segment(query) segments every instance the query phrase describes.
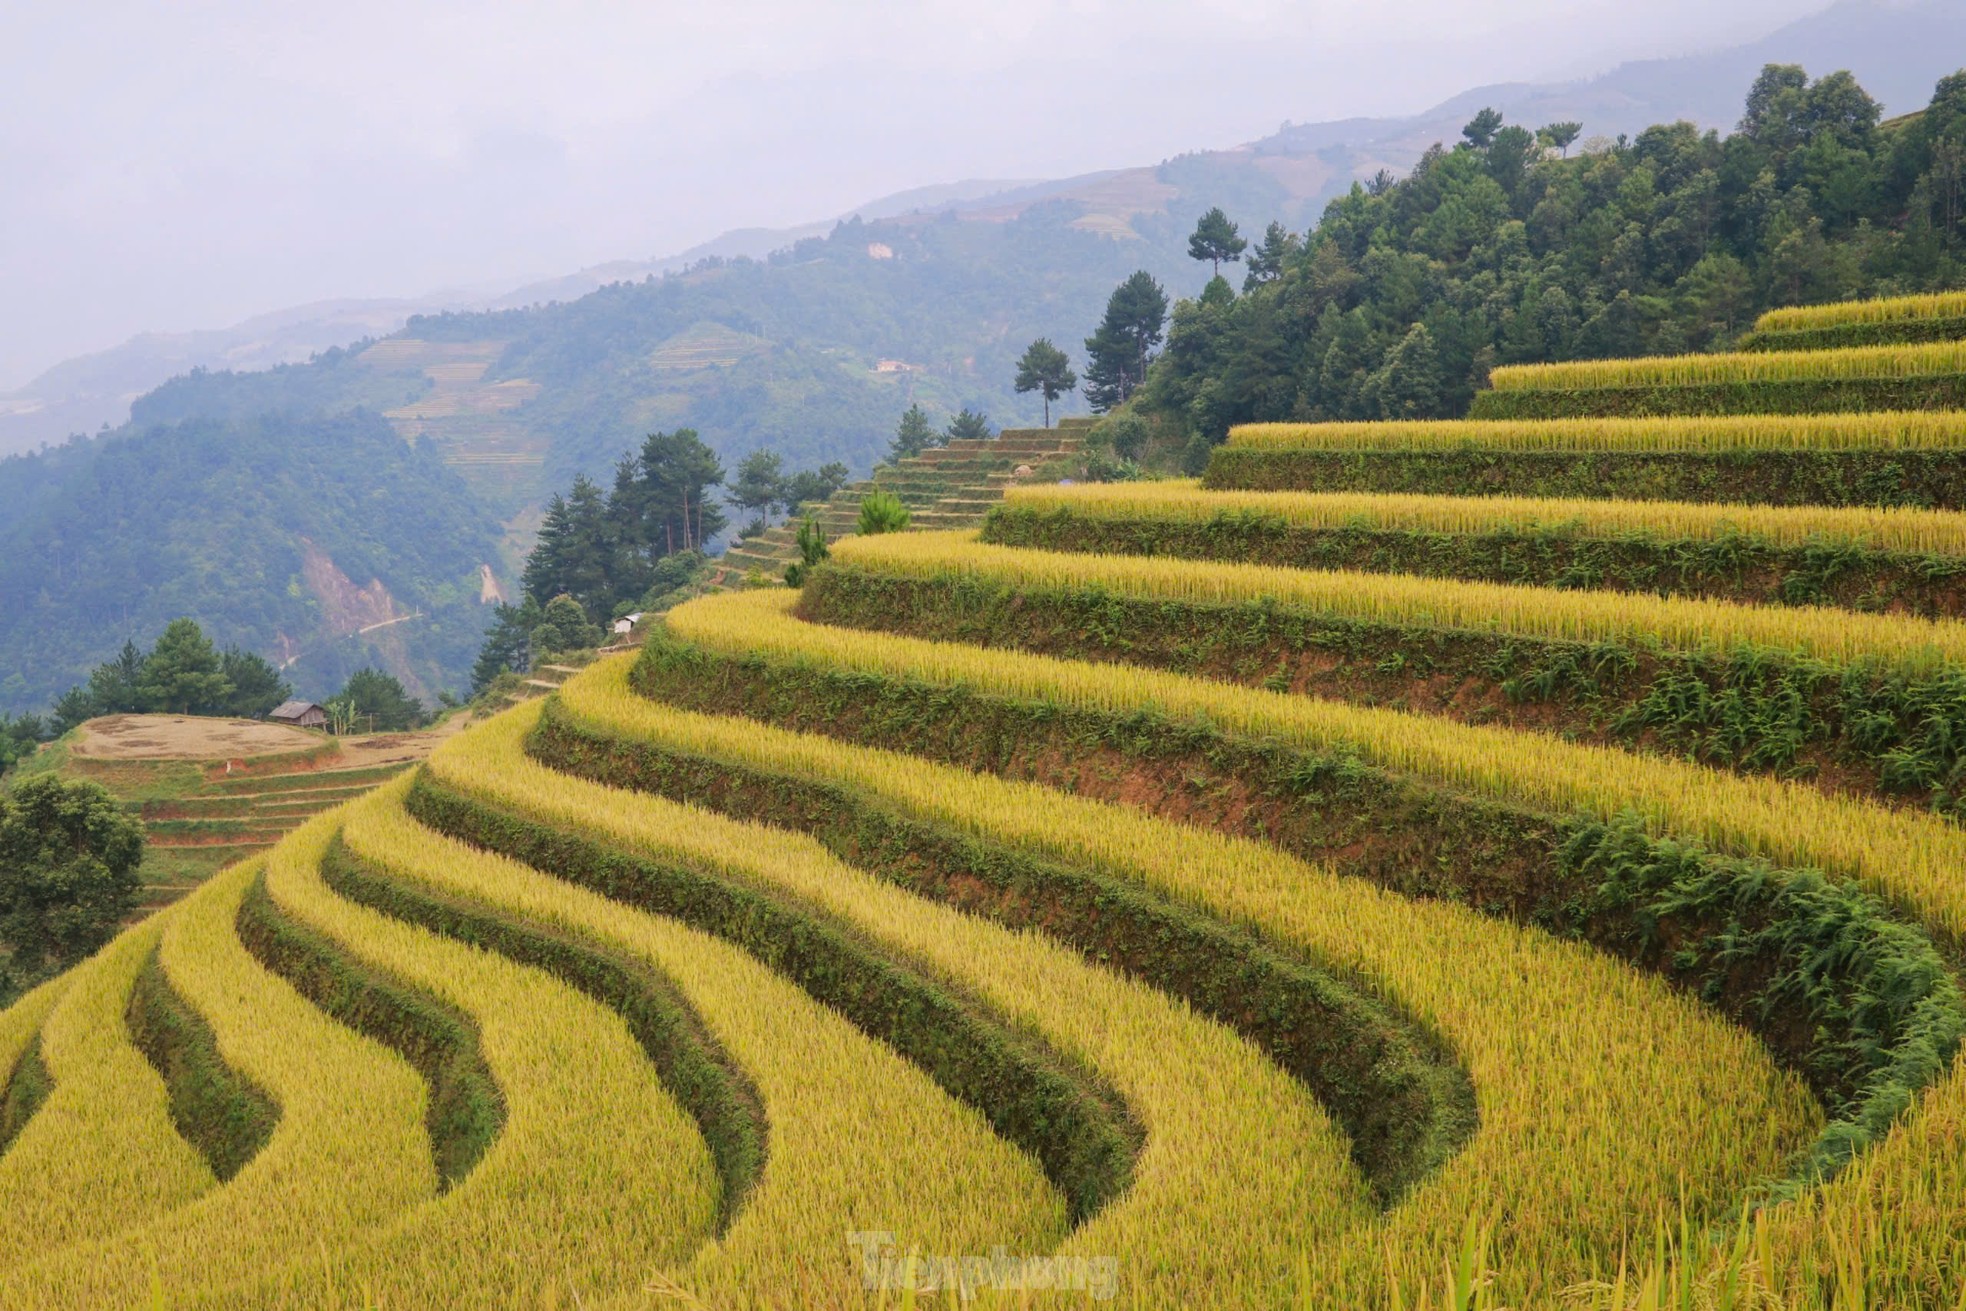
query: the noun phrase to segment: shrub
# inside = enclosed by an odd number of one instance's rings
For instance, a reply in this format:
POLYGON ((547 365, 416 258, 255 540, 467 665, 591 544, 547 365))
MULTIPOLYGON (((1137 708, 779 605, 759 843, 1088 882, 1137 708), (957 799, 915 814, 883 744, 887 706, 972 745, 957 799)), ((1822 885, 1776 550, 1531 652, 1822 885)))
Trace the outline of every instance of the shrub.
POLYGON ((857 528, 858 533, 865 535, 902 531, 907 528, 911 513, 897 495, 883 490, 876 490, 864 498, 861 503, 857 528))

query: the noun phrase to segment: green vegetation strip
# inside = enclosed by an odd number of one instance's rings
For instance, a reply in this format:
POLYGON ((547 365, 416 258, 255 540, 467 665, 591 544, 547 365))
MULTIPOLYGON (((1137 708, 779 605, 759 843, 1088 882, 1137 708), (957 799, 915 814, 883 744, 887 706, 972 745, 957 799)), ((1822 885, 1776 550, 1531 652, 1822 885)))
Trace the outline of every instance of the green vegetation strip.
POLYGON ((986 559, 974 570, 923 574, 831 562, 802 592, 799 614, 814 622, 1077 659, 1127 663, 1366 704, 1389 704, 1466 721, 1562 732, 1590 741, 1657 748, 1742 771, 1812 777, 1826 789, 1920 802, 1956 819, 1966 818, 1966 668, 1901 668, 1880 660, 1839 661, 1766 646, 1681 650, 1646 639, 1568 640, 1525 632, 1456 628, 1437 621, 1392 622, 1273 600, 1217 601, 1133 594, 1117 586, 1056 587, 1022 583, 1010 564, 997 576, 986 559))
POLYGON ((425 825, 653 914, 669 916, 739 946, 915 1063, 949 1093, 979 1110, 1001 1136, 1032 1155, 1064 1197, 1074 1223, 1082 1222, 1126 1190, 1141 1138, 1118 1097, 1098 1079, 1038 1041, 999 1022, 975 1000, 883 954, 844 926, 792 900, 701 870, 656 862, 509 814, 436 782, 425 773, 409 793, 408 810, 425 825))
POLYGON ((380 972, 358 964, 325 936, 284 913, 271 898, 262 873, 245 893, 237 920, 238 936, 250 954, 334 1019, 395 1050, 420 1072, 430 1087, 425 1122, 441 1187, 452 1188, 469 1174, 502 1129, 505 1114, 502 1099, 481 1052, 475 1027, 464 1015, 380 972))
POLYGON ((338 836, 321 869, 330 889, 353 902, 467 944, 546 971, 620 1014, 671 1092, 700 1127, 723 1182, 715 1231, 723 1233, 756 1183, 767 1153, 767 1128, 760 1098, 748 1079, 719 1046, 671 982, 641 962, 540 924, 514 922, 485 906, 435 892, 352 855, 338 836))
POLYGON ((126 1018, 131 1037, 162 1078, 168 1091, 171 1117, 181 1135, 203 1155, 217 1180, 230 1180, 265 1144, 279 1120, 279 1109, 268 1095, 224 1060, 211 1027, 175 992, 154 953, 134 981, 126 1018))
POLYGON ((1090 554, 1149 556, 1560 587, 1689 596, 1764 604, 1812 604, 1933 616, 1966 614, 1966 558, 1864 548, 1842 543, 1785 544, 1740 531, 1699 537, 1631 530, 1602 533, 1560 523, 1464 531, 1410 529, 1361 521, 1327 526, 1303 524, 1259 507, 1219 509, 1206 515, 1177 518, 1154 514, 1080 513, 1065 505, 1049 508, 1011 504, 994 510, 983 527, 983 540, 991 544, 1090 554))
POLYGON ((1270 942, 1120 879, 1075 869, 902 812, 846 787, 683 751, 670 745, 585 730, 551 701, 527 747, 540 762, 580 777, 810 834, 846 861, 921 895, 1017 929, 1039 929, 1093 961, 1131 974, 1244 1035, 1311 1091, 1347 1131, 1355 1161, 1382 1203, 1389 1203, 1459 1149, 1476 1125, 1473 1086, 1439 1040, 1392 1006, 1270 942))
POLYGON ((802 660, 724 654, 657 632, 648 639, 632 680, 640 693, 688 710, 738 716, 864 745, 906 748, 929 759, 1051 785, 1249 837, 1411 895, 1441 896, 1597 945, 1690 990, 1754 1032, 1821 1096, 1833 1119, 1795 1175, 1809 1180, 1834 1171, 1881 1136, 1921 1090, 1944 1073, 1966 1027, 1966 1003, 1944 957, 1920 929, 1893 919, 1874 898, 1808 870, 1784 870, 1646 834, 1637 819, 1606 823, 1583 815, 1553 815, 1474 797, 1338 753, 1326 755, 1224 732, 1203 721, 1172 722, 1145 708, 1128 714, 1024 700, 802 660))
POLYGON ((392 778, 411 766, 405 762, 378 766, 254 775, 230 780, 219 779, 210 786, 214 792, 230 795, 241 795, 276 792, 310 792, 349 788, 360 785, 363 790, 392 778))
POLYGON ((1845 323, 1787 329, 1756 330, 1743 339, 1739 349, 1756 352, 1845 349, 1900 344, 1921 344, 1966 338, 1966 317, 1953 316, 1941 318, 1916 318, 1845 323))
POLYGON ((46 1100, 53 1087, 52 1078, 41 1055, 39 1035, 30 1040, 17 1060, 0 1092, 0 1152, 4 1152, 46 1100))
POLYGON ((1801 450, 1783 451, 1499 450, 1468 448, 1381 451, 1269 449, 1223 446, 1213 452, 1203 482, 1210 489, 1394 493, 1470 496, 1499 495, 1798 506, 1878 506, 1966 510, 1966 462, 1953 450, 1801 450))
POLYGON ((1658 417, 1682 415, 1799 414, 1912 410, 1946 410, 1966 407, 1966 374, 1954 373, 1912 377, 1776 379, 1647 386, 1493 390, 1477 392, 1468 416, 1475 419, 1543 419, 1569 417, 1658 417))

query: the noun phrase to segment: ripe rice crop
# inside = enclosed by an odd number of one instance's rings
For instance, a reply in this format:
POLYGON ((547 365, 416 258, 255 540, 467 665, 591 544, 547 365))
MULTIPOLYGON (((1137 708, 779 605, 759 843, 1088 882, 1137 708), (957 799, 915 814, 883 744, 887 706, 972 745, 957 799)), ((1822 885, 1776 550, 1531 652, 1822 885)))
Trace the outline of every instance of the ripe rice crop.
POLYGON ((542 971, 445 939, 348 901, 328 890, 319 867, 338 826, 355 854, 380 866, 414 871, 431 859, 469 858, 470 852, 437 850, 400 811, 406 778, 356 802, 269 857, 267 890, 282 913, 333 941, 352 958, 465 1014, 474 1023, 507 1115, 496 1140, 458 1185, 375 1235, 341 1232, 339 1249, 323 1260, 307 1260, 234 1296, 240 1305, 312 1307, 339 1301, 352 1289, 385 1288, 402 1306, 535 1305, 556 1294, 578 1300, 637 1288, 641 1270, 623 1265, 623 1252, 660 1265, 679 1261, 708 1237, 719 1183, 696 1125, 666 1089, 620 1016, 542 971))
MULTIPOLYGON (((1604 417, 1244 424, 1231 429, 1227 445, 1234 449, 1341 451, 1424 451, 1466 449, 1505 451, 1712 451, 1943 450, 1966 449, 1966 411, 1889 411, 1856 413, 1770 414, 1651 417, 1604 417)), ((1756 355, 1718 358, 1770 358, 1756 355)))
POLYGON ((1514 365, 1494 369, 1489 381, 1492 389, 1499 392, 1589 390, 1611 388, 1648 388, 1766 382, 1929 378, 1966 373, 1966 342, 1949 341, 1916 345, 1890 345, 1818 351, 1746 352, 1514 365))
POLYGON ((24 1028, 38 1010, 46 1017, 39 1028, 41 1057, 53 1084, 47 1098, 0 1160, 0 1271, 66 1244, 87 1242, 186 1203, 215 1184, 209 1167, 173 1127, 164 1083, 131 1040, 123 1019, 131 987, 155 949, 164 924, 155 919, 125 934, 54 987, 44 986, 5 1013, 8 1020, 24 1028))
MULTIPOLYGON (((1047 1252, 1065 1232, 1064 1206, 1033 1161, 996 1135, 977 1111, 949 1097, 921 1070, 732 944, 503 858, 476 851, 422 829, 414 880, 642 957, 673 979, 712 1035, 755 1082, 770 1131, 769 1167, 724 1236, 666 1278, 702 1296, 747 1299, 803 1287, 821 1303, 858 1295, 860 1271, 841 1262, 843 1232, 891 1230, 903 1252, 980 1252, 999 1242, 1023 1252, 1047 1252)), ((519 708, 440 748, 429 764, 432 776, 463 791, 482 792, 495 775, 526 763, 517 745, 538 715, 537 705, 519 708)))
POLYGON ((1369 1218, 1369 1196, 1332 1124, 1306 1092, 1249 1043, 1145 986, 1090 966, 1069 949, 920 899, 891 882, 844 864, 813 839, 555 773, 525 758, 521 748, 526 724, 514 724, 497 756, 481 755, 465 778, 487 799, 545 824, 587 831, 612 845, 730 874, 784 892, 845 921, 902 958, 921 962, 1108 1077, 1147 1133, 1130 1190, 1079 1228, 1061 1250, 1068 1255, 1153 1250, 1166 1272, 1151 1289, 1129 1288, 1129 1296, 1166 1305, 1187 1305, 1210 1289, 1232 1295, 1272 1286, 1289 1272, 1299 1245, 1327 1240, 1369 1218), (1219 1235, 1231 1225, 1238 1230, 1239 1250, 1223 1252, 1219 1235))
POLYGON ((1689 838, 1732 853, 1849 876, 1954 941, 1966 940, 1966 899, 1957 894, 1959 868, 1966 868, 1966 831, 1937 817, 1823 795, 1800 783, 1732 775, 1671 759, 1570 743, 1543 734, 1512 731, 1200 680, 1161 671, 1066 660, 801 623, 789 614, 798 594, 773 591, 706 597, 671 611, 664 622, 679 638, 714 651, 812 662, 817 665, 975 688, 990 694, 1128 714, 1147 706, 1176 719, 1199 718, 1230 732, 1322 751, 1353 751, 1371 763, 1493 796, 1612 819, 1633 812, 1655 832, 1689 838))
MULTIPOLYGON (((1181 677, 944 646, 888 636, 813 629, 785 617, 786 597, 755 593, 692 603, 667 617, 680 636, 719 649, 775 655, 946 683, 951 681, 1024 698, 1130 710, 1148 705, 1178 718, 1200 715, 1228 730, 1359 751, 1367 760, 1460 784, 1480 793, 1608 815, 1633 813, 1654 827, 1786 864, 1812 864, 1852 878, 1957 942, 1966 928, 1966 902, 1955 871, 1966 866, 1966 836, 1936 820, 1817 795, 1792 784, 1726 777, 1690 765, 1565 743, 1536 734, 1499 732, 1385 711, 1311 702, 1292 706, 1284 696, 1233 688, 1208 688, 1181 677)), ((1961 1293, 1957 1272, 1966 1262, 1966 1156, 1957 1146, 1966 1119, 1966 1056, 1962 1056, 1880 1145, 1832 1182, 1776 1216, 1781 1263, 1800 1280, 1811 1305, 1828 1305, 1822 1271, 1856 1268, 1882 1305, 1906 1308, 1952 1302, 1961 1293)), ((930 776, 917 761, 909 777, 930 776)))
POLYGON ((1101 589, 1129 597, 1226 604, 1268 601, 1340 617, 1401 626, 1459 628, 1573 642, 1613 641, 1680 651, 1778 649, 1845 664, 1865 663, 1920 672, 1966 667, 1966 624, 1896 615, 1869 615, 1816 607, 1756 607, 1720 601, 1556 589, 1396 575, 1288 569, 1256 565, 1043 551, 983 544, 971 530, 844 539, 833 550, 840 563, 914 577, 955 576, 1048 590, 1101 589))
POLYGON ((1966 316, 1966 291, 1948 292, 1781 308, 1765 312, 1756 321, 1754 330, 1764 332, 1793 331, 1853 324, 1866 324, 1911 319, 1934 319, 1966 316))
MULTIPOLYGON (((245 951, 234 930, 241 903, 263 869, 254 861, 225 872, 176 905, 165 923, 157 957, 172 987, 211 1027, 225 1061, 267 1092, 281 1111, 268 1143, 228 1185, 146 1223, 122 1229, 111 1238, 56 1250, 10 1273, 0 1285, 0 1306, 32 1308, 147 1305, 153 1284, 176 1302, 185 1290, 207 1290, 250 1277, 392 1218, 434 1195, 437 1183, 424 1121, 426 1088, 415 1070, 394 1053, 329 1019, 245 951)), ((289 842, 305 845, 323 831, 318 823, 289 842)), ((142 935, 154 919, 125 936, 142 935)))
MULTIPOLYGON (((1769 1172, 1815 1121, 1805 1096, 1746 1035, 1660 983, 1600 954, 1442 902, 1408 900, 1355 879, 1339 878, 1268 847, 1036 786, 736 720, 694 714, 643 700, 628 690, 626 662, 604 662, 565 685, 562 704, 597 732, 659 740, 689 751, 837 782, 966 831, 1141 883, 1231 922, 1251 924, 1375 985, 1445 1037, 1467 1063, 1480 1101, 1480 1126, 1466 1148, 1386 1215, 1306 1253, 1313 1286, 1339 1306, 1381 1295, 1389 1263, 1414 1287, 1471 1214, 1494 1200, 1511 1211, 1508 1251, 1526 1287, 1545 1291, 1579 1267, 1612 1263, 1634 1217, 1682 1194, 1693 1207, 1727 1209, 1746 1183, 1769 1172), (1537 1075, 1552 1068, 1567 1072, 1560 1081, 1537 1075)), ((1151 1250, 1122 1252, 1122 1268, 1152 1259, 1151 1250)))
POLYGON ((1196 479, 1065 486, 1045 485, 1007 488, 1005 506, 1012 511, 1071 515, 1090 519, 1198 523, 1239 515, 1268 517, 1292 527, 1451 534, 1568 533, 1592 537, 1643 535, 1657 538, 1706 540, 1739 535, 1782 546, 1797 547, 1820 543, 1938 556, 1966 557, 1966 513, 1896 507, 1783 507, 1676 502, 1335 492, 1273 492, 1205 489, 1196 479))

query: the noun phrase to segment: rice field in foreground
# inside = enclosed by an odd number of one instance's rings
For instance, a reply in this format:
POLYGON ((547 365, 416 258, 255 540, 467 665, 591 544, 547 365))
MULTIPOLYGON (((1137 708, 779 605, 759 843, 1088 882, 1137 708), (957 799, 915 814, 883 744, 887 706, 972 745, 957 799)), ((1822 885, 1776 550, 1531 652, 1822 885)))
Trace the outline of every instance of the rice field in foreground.
MULTIPOLYGON (((1844 1311, 1966 1307, 1966 641, 1966 523, 1948 472, 1966 427, 1941 412, 1245 428, 1200 483, 1016 488, 982 531, 847 539, 803 587, 708 596, 672 611, 642 647, 446 741, 406 774, 283 801, 252 780, 153 808, 162 825, 278 815, 281 833, 0 1015, 0 1307, 1037 1306, 1844 1311), (1433 459, 1462 461, 1426 490, 1326 486, 1343 461, 1433 459), (1576 492, 1482 496, 1468 471, 1514 463, 1576 492), (1683 462, 1674 482, 1652 466, 1605 485, 1610 460, 1683 462)), ((1958 343, 1563 366, 1497 381, 1893 376, 1913 406, 1926 360, 1957 371, 1958 343)), ((1774 315, 1766 333, 1955 315, 1946 300, 1774 315)))

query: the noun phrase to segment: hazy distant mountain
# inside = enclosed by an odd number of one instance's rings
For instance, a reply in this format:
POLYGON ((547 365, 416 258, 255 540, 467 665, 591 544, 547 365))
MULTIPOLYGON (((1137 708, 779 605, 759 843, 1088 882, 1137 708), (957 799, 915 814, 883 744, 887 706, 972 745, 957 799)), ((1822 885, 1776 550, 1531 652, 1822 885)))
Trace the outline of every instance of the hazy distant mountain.
POLYGON ((1586 136, 1633 134, 1652 124, 1686 119, 1707 127, 1729 129, 1741 116, 1743 91, 1766 63, 1801 63, 1813 76, 1848 68, 1891 116, 1920 109, 1929 101, 1936 81, 1966 64, 1966 4, 1956 0, 1845 0, 1829 9, 1789 25, 1760 40, 1716 52, 1627 63, 1599 76, 1561 84, 1502 84, 1471 89, 1411 118, 1371 119, 1289 126, 1253 145, 1266 155, 1341 151, 1358 164, 1375 157, 1396 170, 1410 164, 1430 143, 1457 140, 1460 128, 1482 107, 1495 106, 1511 121, 1530 126, 1566 121, 1583 122, 1586 136))
MULTIPOLYGON (((684 268, 707 257, 760 257, 831 229, 837 219, 791 227, 738 229, 664 259, 613 261, 506 291, 447 291, 409 299, 347 299, 313 303, 259 315, 227 328, 175 333, 144 333, 108 350, 63 361, 15 392, 0 394, 0 458, 127 421, 132 401, 169 379, 195 369, 253 371, 306 360, 322 351, 396 333, 415 315, 470 310, 498 310, 574 300, 608 284, 641 279, 684 268)), ((918 212, 935 212, 977 198, 1065 184, 1033 184, 1020 180, 976 180, 913 189, 877 200, 852 211, 869 219, 918 212)))
MULTIPOLYGON (((1716 52, 1628 63, 1598 77, 1560 84, 1507 84, 1472 89, 1412 117, 1295 125, 1239 148, 1182 157, 1159 166, 1121 169, 1044 182, 975 180, 903 191, 852 211, 867 220, 950 214, 981 221, 1003 221, 1046 199, 1085 205, 1080 227, 1123 239, 1135 236, 1134 219, 1158 211, 1195 181, 1207 180, 1233 212, 1307 227, 1330 197, 1382 168, 1402 172, 1434 141, 1452 141, 1476 109, 1493 104, 1512 120, 1532 126, 1573 119, 1584 123, 1586 136, 1635 132, 1650 124, 1683 118, 1722 128, 1739 118, 1742 92, 1764 62, 1799 62, 1816 74, 1849 67, 1892 114, 1923 106, 1936 80, 1966 62, 1966 3, 1956 0, 1847 0, 1754 42, 1716 52)), ((303 360, 330 347, 395 333, 414 315, 457 310, 507 309, 577 299, 603 286, 671 272, 710 256, 757 258, 833 228, 835 219, 786 228, 738 229, 666 258, 614 261, 506 291, 452 291, 411 299, 332 301, 282 310, 221 330, 139 336, 115 348, 62 363, 14 393, 0 394, 0 456, 126 420, 132 399, 191 368, 252 370, 303 360)))

